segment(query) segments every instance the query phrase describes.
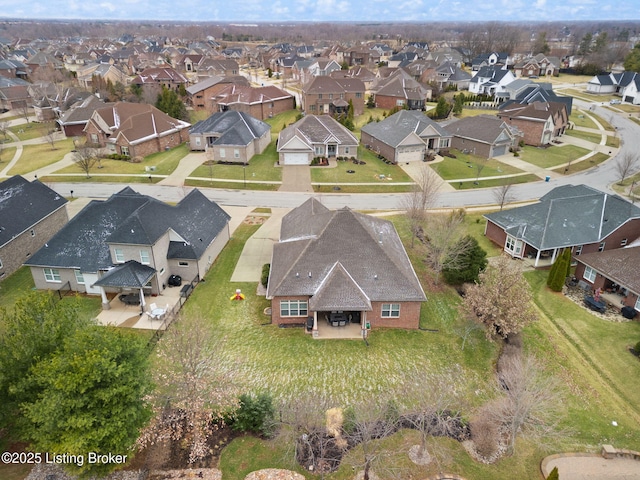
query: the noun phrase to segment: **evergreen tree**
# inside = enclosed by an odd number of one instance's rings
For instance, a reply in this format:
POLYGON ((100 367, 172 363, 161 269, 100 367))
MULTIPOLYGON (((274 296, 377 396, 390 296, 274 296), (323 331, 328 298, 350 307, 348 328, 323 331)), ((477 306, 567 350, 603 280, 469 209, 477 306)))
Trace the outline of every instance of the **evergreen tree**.
POLYGON ((570 268, 570 251, 566 248, 556 259, 549 272, 547 281, 547 285, 552 291, 561 292, 566 279, 567 273, 570 268))
POLYGON ((633 72, 640 72, 640 42, 634 46, 634 47, 625 58, 624 63, 624 67, 626 71, 633 72))
POLYGON ((444 96, 440 96, 437 103, 435 110, 435 117, 438 118, 444 118, 448 116, 450 110, 450 106, 445 97, 444 96))
POLYGON ((158 95, 155 107, 166 113, 170 116, 177 119, 184 120, 188 120, 188 114, 184 104, 175 91, 163 87, 162 92, 158 95))
MULTIPOLYGON (((464 283, 474 283, 478 281, 479 274, 484 270, 487 265, 486 253, 478 243, 476 239, 469 235, 461 239, 458 243, 465 246, 464 250, 456 256, 455 261, 448 258, 445 262, 445 266, 442 271, 443 277, 448 284, 457 285, 464 283)), ((452 251, 459 251, 455 247, 452 251)))
POLYGON ((547 480, 559 480, 560 477, 559 476, 558 468, 556 467, 554 467, 547 477, 547 480))
POLYGON ((453 111, 454 115, 460 115, 463 111, 464 99, 464 95, 465 94, 461 93, 458 95, 454 96, 454 102, 453 111))

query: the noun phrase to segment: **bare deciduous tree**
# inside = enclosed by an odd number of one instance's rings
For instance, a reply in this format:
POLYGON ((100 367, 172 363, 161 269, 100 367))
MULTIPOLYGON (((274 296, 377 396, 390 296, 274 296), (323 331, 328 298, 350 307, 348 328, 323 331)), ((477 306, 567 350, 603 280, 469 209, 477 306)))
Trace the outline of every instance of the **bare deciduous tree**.
POLYGON ((467 288, 463 303, 463 307, 472 317, 485 325, 488 338, 506 338, 513 334, 521 331, 524 327, 537 319, 537 315, 533 307, 530 288, 518 266, 512 264, 511 260, 505 254, 489 263, 484 272, 480 274, 478 283, 467 288))
POLYGON ((155 409, 155 417, 139 438, 138 443, 143 447, 160 441, 172 440, 189 446, 189 462, 194 462, 205 457, 210 453, 207 443, 208 437, 221 418, 224 411, 237 404, 238 387, 235 383, 234 366, 221 361, 217 354, 223 342, 213 335, 204 318, 196 315, 192 317, 177 319, 158 344, 156 363, 154 367, 154 380, 157 387, 152 399, 155 409))
POLYGON ((494 188, 492 192, 494 199, 499 206, 501 211, 503 209, 504 205, 512 202, 515 200, 515 196, 511 190, 513 185, 510 181, 500 186, 494 188))
POLYGON ((28 124, 30 123, 29 118, 29 106, 28 104, 25 100, 19 108, 19 111, 22 116, 26 121, 27 125, 28 124))
POLYGON ((563 396, 558 379, 545 374, 541 364, 531 355, 514 355, 509 357, 503 366, 499 375, 499 387, 503 393, 503 398, 495 404, 495 409, 493 415, 508 432, 509 446, 510 453, 514 453, 516 439, 519 435, 535 439, 539 442, 566 434, 557 427, 562 416, 563 396))
POLYGON ((436 274, 435 282, 438 283, 441 273, 444 268, 456 269, 459 266, 458 261, 461 255, 468 247, 468 243, 462 240, 464 232, 462 226, 464 220, 465 214, 464 210, 456 210, 446 214, 440 213, 439 214, 433 213, 428 215, 426 222, 425 244, 427 252, 426 261, 436 274))
POLYGON ((76 150, 73 155, 73 160, 86 174, 86 178, 90 178, 90 171, 95 165, 98 161, 97 150, 91 146, 86 144, 76 146, 76 150))
POLYGON ((0 119, 0 132, 3 136, 3 140, 6 140, 8 136, 9 126, 9 121, 0 119))
POLYGON ((55 146, 56 134, 55 125, 51 123, 49 123, 44 125, 43 130, 43 137, 50 145, 52 150, 55 150, 55 146))
POLYGON ((415 238, 424 222, 426 218, 427 210, 432 207, 436 202, 439 190, 443 182, 441 178, 428 166, 423 164, 416 179, 413 190, 401 200, 401 207, 405 210, 412 234, 411 247, 413 247, 415 238))
POLYGON ((619 180, 617 184, 621 185, 627 177, 635 171, 638 167, 638 157, 636 153, 627 152, 616 159, 614 166, 619 180))

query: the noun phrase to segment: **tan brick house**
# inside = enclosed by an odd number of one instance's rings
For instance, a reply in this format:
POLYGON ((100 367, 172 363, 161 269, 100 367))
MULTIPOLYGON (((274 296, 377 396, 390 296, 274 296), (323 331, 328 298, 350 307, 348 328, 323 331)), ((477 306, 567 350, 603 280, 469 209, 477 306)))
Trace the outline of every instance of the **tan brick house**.
POLYGON ((525 144, 533 146, 542 146, 550 144, 559 137, 564 134, 569 122, 567 111, 565 104, 556 102, 543 102, 537 101, 529 104, 523 103, 511 103, 503 108, 497 113, 497 117, 503 120, 523 133, 523 139, 525 144))
POLYGON ((419 327, 421 303, 425 301, 426 297, 400 239, 392 223, 386 220, 357 213, 347 207, 333 212, 312 197, 283 217, 279 242, 274 245, 267 294, 272 304, 272 323, 277 324, 306 324, 308 332, 318 336, 318 323, 326 321, 337 328, 357 323, 362 329, 384 327, 415 329, 419 327))
POLYGON ((214 111, 224 111, 231 110, 246 113, 257 119, 264 120, 284 112, 295 108, 295 97, 291 94, 275 86, 255 87, 232 84, 228 84, 212 97, 211 102, 214 111))
POLYGON ((67 223, 68 217, 66 208, 67 200, 52 189, 38 181, 30 182, 18 174, 0 183, 0 281, 13 273, 67 223))

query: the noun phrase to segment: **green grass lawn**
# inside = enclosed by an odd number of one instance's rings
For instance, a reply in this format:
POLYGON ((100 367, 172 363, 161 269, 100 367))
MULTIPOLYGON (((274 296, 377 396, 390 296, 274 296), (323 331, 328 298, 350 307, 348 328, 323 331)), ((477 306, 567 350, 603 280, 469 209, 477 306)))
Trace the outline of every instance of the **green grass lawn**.
POLYGON ((581 131, 573 129, 569 129, 565 131, 565 135, 567 135, 585 140, 596 144, 600 143, 602 136, 599 134, 588 132, 581 131))
POLYGON ((507 182, 515 184, 527 183, 542 180, 536 174, 523 174, 506 178, 500 178, 481 180, 477 181, 473 180, 468 180, 457 182, 448 182, 451 186, 458 190, 472 189, 477 188, 486 188, 502 186, 507 182))
POLYGON ((271 131, 272 135, 277 134, 284 128, 289 125, 296 122, 296 118, 301 112, 298 110, 289 110, 273 117, 269 119, 265 119, 265 123, 271 124, 271 131))
POLYGON ((590 94, 585 91, 587 90, 569 89, 564 89, 558 92, 560 95, 564 94, 570 96, 576 97, 594 102, 607 103, 613 98, 620 98, 610 94, 597 95, 595 94, 590 94))
POLYGON ((12 160, 16 150, 16 147, 4 146, 1 151, 1 158, 0 165, 5 164, 5 165, 12 160))
MULTIPOLYGON (((178 165, 181 159, 185 157, 189 152, 188 148, 185 143, 168 151, 159 152, 145 157, 143 161, 139 163, 134 163, 122 160, 101 159, 98 164, 90 170, 91 180, 95 181, 99 178, 95 175, 123 174, 136 175, 146 175, 144 178, 137 180, 141 182, 148 181, 147 175, 168 175, 173 172, 178 165), (152 172, 146 172, 146 167, 156 166, 156 170, 152 172)), ((80 167, 74 164, 54 172, 57 174, 72 174, 85 173, 80 167)), ((126 181, 121 178, 121 182, 126 181)))
MULTIPOLYGON (((219 164, 205 165, 201 165, 189 175, 190 177, 213 178, 239 180, 247 180, 270 181, 281 181, 282 175, 282 169, 275 166, 278 159, 278 155, 276 151, 276 144, 273 140, 262 154, 256 155, 251 159, 246 167, 240 164, 236 165, 223 165, 219 164)), ((243 182, 232 188, 244 188, 243 182)), ((256 187, 250 183, 246 185, 248 189, 252 189, 256 187)))
POLYGON ((62 160, 65 155, 71 151, 73 147, 73 143, 72 139, 67 139, 55 142, 55 149, 52 150, 51 145, 47 143, 35 145, 28 145, 24 146, 22 155, 15 165, 9 172, 10 175, 23 175, 38 169, 62 160))
POLYGON ((573 163, 567 167, 559 167, 552 170, 556 172, 570 174, 580 172, 596 166, 609 158, 609 155, 602 153, 596 153, 596 154, 582 161, 573 163))
POLYGON ((585 155, 591 151, 584 148, 567 144, 560 146, 553 146, 546 148, 540 148, 529 146, 525 146, 520 153, 520 159, 542 168, 551 168, 572 161, 585 155))
POLYGON ((622 104, 619 104, 614 106, 615 108, 623 111, 629 113, 640 113, 640 106, 626 103, 622 104))
MULTIPOLYGON (((593 121, 584 111, 580 110, 574 110, 570 116, 569 120, 579 127, 593 128, 597 128, 597 125, 593 121)), ((587 114, 591 116, 591 113, 587 114)))
POLYGON ((617 148, 620 146, 620 138, 615 136, 608 135, 606 138, 606 146, 617 148))
POLYGON ((29 122, 31 123, 25 124, 15 125, 8 128, 8 130, 15 134, 19 139, 21 141, 30 140, 36 138, 42 137, 50 130, 55 128, 55 122, 39 123, 29 122))
POLYGON ((523 173, 520 169, 498 161, 494 159, 485 159, 481 157, 470 154, 466 154, 456 150, 450 150, 457 158, 444 157, 443 161, 431 165, 435 172, 439 174, 444 180, 461 179, 468 179, 475 180, 478 175, 478 165, 484 165, 480 173, 480 177, 487 177, 523 173))

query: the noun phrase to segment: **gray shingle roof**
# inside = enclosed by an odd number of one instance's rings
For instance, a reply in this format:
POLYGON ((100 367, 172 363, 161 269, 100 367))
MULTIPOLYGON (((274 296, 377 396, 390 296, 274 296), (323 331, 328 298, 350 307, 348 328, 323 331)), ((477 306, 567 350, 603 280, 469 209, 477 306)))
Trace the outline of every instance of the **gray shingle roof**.
POLYGON ((156 271, 155 269, 149 266, 141 264, 135 260, 130 260, 122 264, 116 266, 105 273, 93 286, 112 287, 135 288, 143 288, 152 278, 156 271))
MULTIPOLYGON (((418 111, 401 110, 380 122, 372 122, 362 127, 362 131, 370 135, 380 141, 395 148, 409 135, 413 132, 420 136, 427 129, 431 127, 440 137, 451 137, 451 134, 446 131, 443 127, 418 111)), ((424 135, 425 137, 434 135, 424 135)))
MULTIPOLYGON (((306 215, 306 223, 317 225, 310 227, 301 221, 302 215, 294 214, 290 219, 297 224, 299 230, 288 224, 288 218, 284 216, 282 231, 286 233, 286 241, 282 241, 274 246, 267 297, 305 295, 314 296, 319 294, 318 305, 326 306, 341 299, 349 305, 361 306, 365 301, 424 301, 426 298, 403 246, 392 223, 386 220, 357 213, 346 207, 336 211, 324 211, 318 208, 316 214, 306 215), (359 288, 350 288, 351 293, 342 293, 338 290, 352 282, 359 288), (309 232, 318 232, 310 237, 309 232)), ((300 207, 302 212, 312 211, 309 203, 316 200, 309 200, 300 207)))
POLYGON ((55 191, 38 181, 30 182, 21 176, 17 175, 6 180, 0 184, 0 246, 4 245, 23 232, 31 228, 46 217, 64 206, 68 201, 59 195, 55 191))
POLYGON ((278 144, 278 151, 290 140, 295 136, 299 138, 310 146, 317 144, 325 144, 330 138, 335 138, 340 145, 358 145, 358 140, 351 132, 330 116, 326 115, 317 116, 311 115, 306 115, 301 120, 281 131, 279 135, 278 144))
POLYGON ((616 195, 607 194, 584 185, 568 185, 556 188, 541 198, 539 203, 488 214, 484 217, 503 228, 509 234, 524 241, 537 249, 542 250, 600 242, 630 219, 640 217, 640 209, 616 195))
POLYGON ((92 201, 82 210, 43 247, 30 258, 26 265, 67 268, 78 268, 83 272, 95 272, 112 266, 109 244, 152 245, 170 229, 182 238, 185 245, 179 251, 188 253, 187 258, 199 258, 214 239, 226 226, 230 217, 216 203, 209 200, 197 189, 193 190, 175 206, 166 204, 147 196, 138 193, 127 187, 104 201, 92 201))
POLYGON ((214 114, 208 118, 195 124, 189 131, 190 134, 218 134, 221 136, 213 143, 216 145, 239 145, 246 146, 256 139, 262 137, 265 133, 269 132, 271 127, 267 124, 243 112, 229 110, 225 112, 219 112, 214 114))
POLYGON ((463 138, 467 138, 492 145, 496 143, 504 140, 504 131, 510 129, 504 121, 495 116, 487 115, 480 115, 473 117, 469 117, 455 121, 447 125, 446 129, 454 136, 463 138))

